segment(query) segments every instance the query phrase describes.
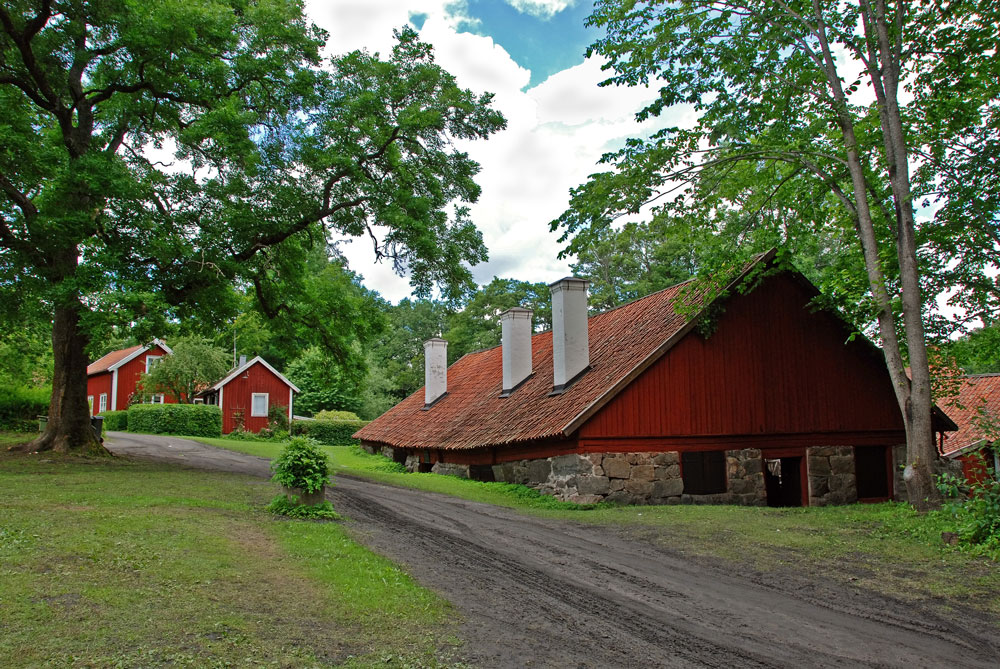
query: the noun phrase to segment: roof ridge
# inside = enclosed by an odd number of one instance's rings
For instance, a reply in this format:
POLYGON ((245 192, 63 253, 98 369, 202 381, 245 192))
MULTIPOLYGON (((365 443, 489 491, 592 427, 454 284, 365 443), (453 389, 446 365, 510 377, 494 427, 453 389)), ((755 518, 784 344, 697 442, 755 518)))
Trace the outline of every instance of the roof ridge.
POLYGON ((979 378, 996 377, 1000 377, 1000 372, 995 372, 993 373, 967 374, 963 378, 970 379, 979 378))

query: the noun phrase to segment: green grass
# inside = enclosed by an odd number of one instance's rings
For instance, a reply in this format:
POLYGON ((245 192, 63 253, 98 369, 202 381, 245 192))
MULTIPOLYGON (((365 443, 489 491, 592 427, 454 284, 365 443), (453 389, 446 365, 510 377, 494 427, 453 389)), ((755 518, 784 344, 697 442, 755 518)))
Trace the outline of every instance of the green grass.
POLYGON ((18 432, 0 431, 0 450, 5 450, 12 446, 28 442, 38 436, 38 432, 23 433, 25 432, 18 432))
MULTIPOLYGON (((906 504, 894 503, 784 509, 724 506, 674 506, 616 507, 603 504, 585 508, 557 501, 524 486, 469 481, 447 475, 400 473, 400 466, 383 457, 370 455, 355 447, 326 447, 335 473, 344 473, 384 483, 458 496, 465 499, 504 506, 535 515, 607 526, 661 547, 742 569, 765 572, 796 571, 847 585, 854 585, 947 611, 965 606, 1000 616, 1000 565, 985 558, 969 555, 943 544, 940 533, 955 529, 943 513, 919 514, 906 504)), ((284 447, 280 443, 239 441, 224 439, 198 439, 211 444, 264 457, 273 457, 284 447)))
POLYGON ((262 511, 277 491, 276 485, 241 475, 191 471, 170 466, 115 459, 0 453, 0 630, 0 667, 64 667, 142 666, 147 667, 273 666, 284 667, 345 666, 431 667, 444 665, 454 652, 453 613, 446 602, 419 586, 396 566, 355 543, 337 523, 286 520, 262 511))

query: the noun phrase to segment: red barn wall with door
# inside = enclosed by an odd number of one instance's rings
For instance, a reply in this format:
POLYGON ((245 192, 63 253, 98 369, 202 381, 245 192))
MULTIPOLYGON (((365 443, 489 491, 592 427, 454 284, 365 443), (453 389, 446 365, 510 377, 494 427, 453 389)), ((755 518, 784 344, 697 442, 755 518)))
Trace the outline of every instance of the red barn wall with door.
MULTIPOLYGON (((167 352, 155 344, 150 349, 118 368, 118 389, 115 407, 110 407, 110 396, 109 400, 109 409, 118 410, 124 410, 128 408, 131 398, 137 391, 142 374, 146 372, 146 358, 150 356, 167 356, 167 352)), ((165 394, 164 403, 177 403, 176 398, 165 394)))
POLYGON ((850 330, 834 316, 808 308, 815 291, 787 274, 768 277, 752 292, 724 303, 724 310, 716 316, 716 329, 707 339, 692 331, 578 430, 582 450, 657 450, 669 447, 736 448, 799 447, 813 445, 899 444, 905 440, 903 423, 881 354, 863 341, 847 341, 850 330))
POLYGON ((252 393, 268 393, 268 407, 281 406, 288 412, 291 389, 287 384, 258 361, 242 373, 228 382, 222 389, 223 433, 227 434, 235 430, 239 422, 237 415, 242 411, 244 431, 257 432, 268 425, 267 417, 251 417, 251 410, 252 393))

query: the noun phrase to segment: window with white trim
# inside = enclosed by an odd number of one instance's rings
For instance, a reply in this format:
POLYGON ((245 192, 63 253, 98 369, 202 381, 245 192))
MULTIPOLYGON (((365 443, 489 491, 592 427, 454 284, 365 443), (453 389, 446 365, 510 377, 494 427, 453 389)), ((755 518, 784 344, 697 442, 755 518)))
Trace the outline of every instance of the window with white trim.
POLYGON ((106 393, 101 393, 99 399, 99 413, 103 414, 107 409, 107 401, 108 397, 106 393))
POLYGON ((269 393, 252 393, 251 417, 267 417, 269 405, 269 393))
POLYGON ((163 394, 154 394, 150 396, 148 403, 153 404, 164 404, 165 402, 163 394))
POLYGON ((89 407, 90 415, 94 415, 94 396, 89 395, 87 396, 87 400, 89 407))
POLYGON ((148 374, 153 367, 159 362, 162 356, 147 356, 145 360, 145 372, 148 374))

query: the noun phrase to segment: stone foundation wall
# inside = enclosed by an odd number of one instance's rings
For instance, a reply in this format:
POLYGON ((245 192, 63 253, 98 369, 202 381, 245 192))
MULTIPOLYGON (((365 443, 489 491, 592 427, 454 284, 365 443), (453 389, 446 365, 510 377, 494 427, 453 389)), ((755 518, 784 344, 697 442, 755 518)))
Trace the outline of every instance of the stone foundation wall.
POLYGON ((806 448, 809 500, 811 506, 851 504, 857 501, 854 453, 852 446, 830 446, 806 448))
POLYGON ((543 459, 513 461, 492 466, 495 480, 526 485, 562 500, 583 503, 609 502, 624 504, 726 503, 730 504, 763 505, 766 501, 761 454, 758 448, 727 452, 728 491, 714 495, 685 495, 678 452, 572 454, 543 459))
POLYGON ((893 486, 893 499, 896 501, 907 502, 909 501, 903 476, 903 471, 906 464, 906 444, 892 446, 893 486))

